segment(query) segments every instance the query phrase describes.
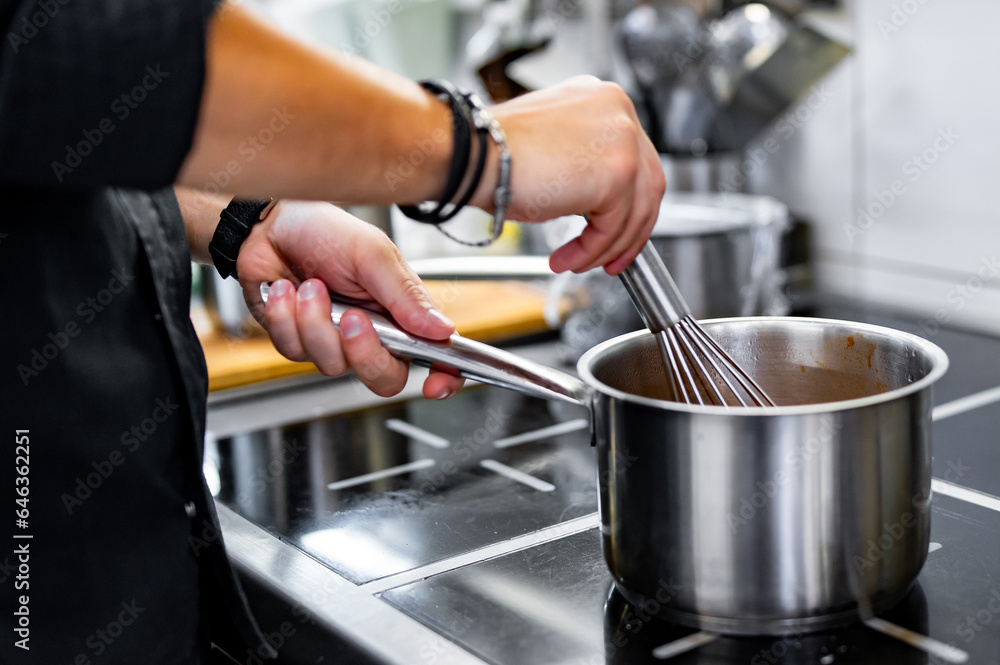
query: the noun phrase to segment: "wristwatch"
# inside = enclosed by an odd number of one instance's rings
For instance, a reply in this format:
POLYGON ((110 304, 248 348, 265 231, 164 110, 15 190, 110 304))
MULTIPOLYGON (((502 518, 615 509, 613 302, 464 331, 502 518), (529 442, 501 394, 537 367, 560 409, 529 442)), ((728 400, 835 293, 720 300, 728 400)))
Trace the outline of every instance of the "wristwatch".
POLYGON ((256 223, 264 220, 277 201, 272 198, 264 200, 254 200, 234 198, 222 212, 209 249, 215 267, 223 278, 237 277, 236 262, 240 248, 256 223))

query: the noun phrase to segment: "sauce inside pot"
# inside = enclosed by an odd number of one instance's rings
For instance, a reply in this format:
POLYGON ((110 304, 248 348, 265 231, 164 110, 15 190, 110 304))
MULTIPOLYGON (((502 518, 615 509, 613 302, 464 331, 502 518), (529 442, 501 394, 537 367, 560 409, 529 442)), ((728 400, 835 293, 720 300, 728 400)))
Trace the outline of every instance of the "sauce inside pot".
MULTIPOLYGON (((779 406, 829 403, 880 394, 906 386, 926 375, 930 368, 921 364, 920 356, 896 340, 886 339, 856 331, 845 334, 815 326, 803 326, 803 332, 790 337, 788 329, 770 330, 763 326, 759 329, 737 331, 738 322, 720 336, 711 323, 706 328, 732 356, 761 386, 779 406)), ((593 372, 599 381, 623 391, 652 398, 676 401, 669 386, 663 380, 664 364, 657 343, 650 337, 636 340, 636 344, 618 350, 594 365, 593 372)))

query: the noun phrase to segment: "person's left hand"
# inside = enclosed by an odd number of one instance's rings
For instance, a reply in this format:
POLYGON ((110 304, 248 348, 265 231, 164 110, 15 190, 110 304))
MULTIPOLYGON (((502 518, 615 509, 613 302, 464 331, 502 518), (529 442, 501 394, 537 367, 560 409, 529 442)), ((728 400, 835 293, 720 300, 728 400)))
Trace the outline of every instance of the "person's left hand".
MULTIPOLYGON (((292 361, 313 361, 323 374, 338 376, 353 368, 359 379, 377 395, 388 396, 398 393, 406 383, 408 365, 390 354, 381 344, 365 312, 352 308, 342 316, 339 330, 331 323, 329 291, 387 310, 400 325, 414 335, 442 341, 454 332, 454 324, 438 311, 429 293, 384 232, 328 203, 280 200, 264 222, 257 224, 241 247, 236 268, 248 307, 267 330, 277 350, 292 361), (258 288, 262 282, 273 282, 266 305, 261 300, 258 288)), ((444 373, 434 372, 424 381, 423 392, 427 398, 445 398, 461 390, 463 379, 444 373)))

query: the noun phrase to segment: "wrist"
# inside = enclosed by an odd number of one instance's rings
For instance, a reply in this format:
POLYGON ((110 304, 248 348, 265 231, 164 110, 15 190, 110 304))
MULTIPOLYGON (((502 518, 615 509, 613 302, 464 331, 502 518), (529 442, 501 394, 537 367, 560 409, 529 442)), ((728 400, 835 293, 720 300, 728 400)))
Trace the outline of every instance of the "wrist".
POLYGON ((227 206, 232 197, 231 195, 210 193, 201 190, 175 186, 175 193, 183 221, 192 259, 202 264, 211 265, 212 261, 209 251, 209 246, 218 223, 221 211, 227 206))

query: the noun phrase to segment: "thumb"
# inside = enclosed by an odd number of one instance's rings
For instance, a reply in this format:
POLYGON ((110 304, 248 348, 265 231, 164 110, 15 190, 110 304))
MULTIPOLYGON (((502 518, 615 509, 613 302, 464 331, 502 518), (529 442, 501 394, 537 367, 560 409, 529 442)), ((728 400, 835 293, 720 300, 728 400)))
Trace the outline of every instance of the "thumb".
POLYGON ((362 285, 375 300, 387 309, 392 316, 406 331, 421 337, 441 340, 446 339, 455 332, 455 324, 439 310, 420 279, 405 261, 394 245, 389 244, 389 254, 376 261, 365 261, 363 274, 365 281, 362 285))

